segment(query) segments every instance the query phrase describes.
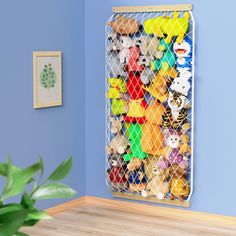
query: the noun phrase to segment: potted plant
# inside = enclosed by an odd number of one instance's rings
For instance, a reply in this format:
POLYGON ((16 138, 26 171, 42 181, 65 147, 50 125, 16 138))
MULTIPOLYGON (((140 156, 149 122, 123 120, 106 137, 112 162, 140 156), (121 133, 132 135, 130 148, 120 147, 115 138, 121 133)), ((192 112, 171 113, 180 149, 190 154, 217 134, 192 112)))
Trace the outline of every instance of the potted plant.
POLYGON ((69 173, 72 167, 72 157, 70 157, 61 163, 52 173, 49 177, 43 180, 44 166, 43 159, 39 157, 38 161, 34 164, 24 169, 22 169, 12 164, 12 162, 9 157, 5 163, 0 163, 0 177, 5 177, 5 186, 0 194, 0 236, 26 236, 28 235, 20 231, 21 227, 29 226, 30 227, 35 225, 41 220, 51 218, 46 212, 38 209, 35 205, 37 200, 45 199, 64 198, 69 198, 76 195, 76 191, 64 184, 57 182, 64 179, 69 173), (20 195, 20 203, 5 203, 6 200, 17 195, 20 195), (26 191, 26 186, 29 185, 30 191, 26 191))

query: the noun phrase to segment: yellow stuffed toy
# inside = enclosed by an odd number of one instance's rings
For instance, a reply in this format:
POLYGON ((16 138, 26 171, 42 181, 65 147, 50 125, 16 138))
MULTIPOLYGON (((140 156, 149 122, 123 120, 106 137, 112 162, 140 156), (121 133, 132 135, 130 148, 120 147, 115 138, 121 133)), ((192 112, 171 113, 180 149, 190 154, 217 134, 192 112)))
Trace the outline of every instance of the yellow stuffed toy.
POLYGON ((191 155, 191 148, 189 144, 188 145, 189 140, 189 136, 188 135, 184 133, 184 134, 181 135, 179 149, 180 154, 181 154, 185 157, 189 157, 187 156, 191 155))
POLYGON ((110 99, 114 98, 116 99, 121 98, 121 93, 125 93, 127 90, 126 83, 122 80, 124 79, 118 78, 108 78, 108 83, 110 86, 110 88, 107 93, 107 97, 110 99))
POLYGON ((159 37, 163 38, 165 34, 166 35, 168 35, 165 39, 166 44, 171 42, 173 37, 177 36, 176 42, 179 44, 183 42, 184 36, 188 29, 190 16, 189 12, 185 12, 183 17, 181 19, 178 12, 174 12, 172 18, 168 16, 160 16, 155 18, 147 19, 144 23, 144 29, 147 34, 155 34, 159 37))

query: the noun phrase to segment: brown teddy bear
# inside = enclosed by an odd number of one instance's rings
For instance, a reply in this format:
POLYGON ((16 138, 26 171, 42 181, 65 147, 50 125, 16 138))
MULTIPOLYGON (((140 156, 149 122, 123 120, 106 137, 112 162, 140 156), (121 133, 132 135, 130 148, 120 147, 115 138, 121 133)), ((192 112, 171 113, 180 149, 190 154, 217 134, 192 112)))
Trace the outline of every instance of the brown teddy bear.
POLYGON ((168 181, 167 180, 169 177, 169 168, 167 163, 164 159, 160 159, 156 156, 149 156, 145 161, 145 167, 144 165, 145 172, 148 178, 148 183, 145 190, 142 191, 142 196, 145 197, 151 196, 155 196, 159 199, 164 199, 164 198, 169 191, 170 189, 170 185, 168 181))
POLYGON ((189 196, 190 190, 187 179, 186 178, 187 173, 185 169, 181 168, 178 164, 175 164, 171 166, 171 171, 173 178, 172 176, 170 187, 170 192, 171 194, 170 199, 173 200, 177 198, 178 199, 181 201, 185 200, 183 199, 189 196))
POLYGON ((128 164, 127 167, 127 171, 125 176, 127 179, 129 186, 130 193, 131 192, 141 192, 145 189, 147 181, 147 178, 144 171, 144 163, 141 159, 137 158, 132 158, 128 164))

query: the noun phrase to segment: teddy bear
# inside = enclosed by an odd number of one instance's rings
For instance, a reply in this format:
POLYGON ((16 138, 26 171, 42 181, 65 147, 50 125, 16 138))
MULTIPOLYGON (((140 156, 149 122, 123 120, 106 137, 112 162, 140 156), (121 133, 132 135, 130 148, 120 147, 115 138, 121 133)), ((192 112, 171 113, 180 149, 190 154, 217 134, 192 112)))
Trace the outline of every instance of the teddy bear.
POLYGON ((126 176, 125 177, 126 164, 120 154, 112 154, 108 156, 108 162, 110 167, 107 171, 107 175, 110 182, 111 189, 116 191, 119 190, 123 190, 127 189, 128 186, 126 176))
POLYGON ((129 184, 129 191, 132 192, 136 192, 140 193, 145 189, 147 182, 147 178, 145 174, 144 168, 144 164, 142 160, 138 158, 134 158, 130 160, 130 161, 127 165, 127 171, 125 176, 126 176, 128 184, 129 184))
POLYGON ((122 126, 123 116, 122 116, 118 119, 116 119, 113 117, 110 118, 111 122, 111 128, 110 130, 111 132, 114 136, 109 144, 106 149, 107 154, 124 154, 129 144, 125 136, 123 135, 122 134, 122 126))
POLYGON ((176 69, 172 67, 167 70, 168 71, 160 70, 155 76, 150 84, 151 85, 143 85, 143 88, 151 94, 154 98, 158 99, 161 103, 165 102, 168 98, 168 83, 170 82, 169 79, 171 78, 173 79, 177 77, 178 76, 178 72, 175 70, 176 69))
POLYGON ((188 80, 186 72, 182 78, 180 73, 179 76, 173 80, 171 86, 170 85, 171 90, 172 90, 178 93, 182 94, 186 96, 188 96, 188 93, 191 87, 190 82, 188 80))
POLYGON ((159 199, 164 199, 164 198, 169 191, 170 189, 170 185, 168 181, 169 175, 169 168, 167 164, 166 164, 164 160, 159 160, 157 156, 149 156, 145 161, 144 168, 146 175, 149 173, 147 177, 148 177, 148 182, 145 189, 141 191, 141 193, 143 197, 154 196, 158 198, 159 199))
POLYGON ((162 117, 165 112, 165 107, 156 100, 151 100, 149 105, 145 111, 146 122, 147 123, 143 124, 142 131, 141 146, 143 151, 149 154, 156 155, 160 155, 164 146, 164 137, 161 129, 162 121, 162 117))
POLYGON ((166 109, 166 113, 163 116, 163 121, 162 126, 164 129, 168 129, 171 128, 175 130, 179 130, 186 129, 185 126, 189 127, 189 124, 187 120, 187 113, 186 109, 190 108, 188 99, 183 95, 175 92, 173 94, 170 90, 169 95, 167 103, 168 101, 168 107, 170 107, 166 109))
POLYGON ((140 74, 139 74, 131 72, 129 74, 129 78, 127 82, 127 92, 129 96, 128 103, 128 111, 126 115, 125 116, 125 121, 129 123, 133 123, 136 122, 140 124, 144 124, 146 120, 145 115, 145 109, 146 109, 148 105, 145 100, 144 95, 145 95, 145 91, 142 86, 144 86, 143 85, 140 79, 140 74))
POLYGON ((130 53, 130 48, 134 46, 134 43, 132 39, 128 36, 121 36, 120 38, 121 50, 118 56, 119 56, 119 60, 121 64, 124 64, 128 62, 127 60, 128 60, 130 53))
POLYGON ((118 15, 115 20, 107 23, 107 25, 112 27, 113 31, 121 35, 128 35, 137 33, 139 30, 139 24, 137 20, 133 18, 126 18, 126 17, 122 15, 118 15))
POLYGON ((142 150, 141 145, 142 128, 141 127, 138 123, 131 123, 129 127, 129 134, 130 146, 131 152, 123 155, 123 157, 125 161, 129 161, 133 159, 134 158, 138 159, 142 159, 146 158, 147 154, 142 150))
POLYGON ((172 178, 170 182, 170 194, 171 194, 170 198, 171 200, 178 199, 181 201, 183 201, 189 195, 190 191, 190 189, 187 178, 186 179, 187 173, 187 171, 179 166, 178 164, 175 164, 171 166, 171 170, 172 178))

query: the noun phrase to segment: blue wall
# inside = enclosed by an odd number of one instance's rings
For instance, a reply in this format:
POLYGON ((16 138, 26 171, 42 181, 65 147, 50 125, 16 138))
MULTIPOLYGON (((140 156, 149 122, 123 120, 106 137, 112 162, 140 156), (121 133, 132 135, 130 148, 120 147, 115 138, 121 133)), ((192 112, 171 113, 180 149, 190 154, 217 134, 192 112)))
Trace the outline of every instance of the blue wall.
MULTIPOLYGON (((234 57, 235 53, 234 39, 235 35, 235 17, 234 19, 236 2, 232 0, 225 0, 224 3, 211 0, 210 1, 200 0, 192 0, 194 7, 194 14, 196 18, 197 36, 196 40, 197 44, 196 53, 196 103, 195 164, 194 195, 193 193, 191 210, 207 212, 228 215, 236 215, 235 198, 236 193, 235 182, 235 172, 236 160, 234 152, 235 145, 234 140, 235 127, 233 124, 235 114, 235 100, 234 96, 235 92, 236 80, 233 71, 236 65, 234 57)), ((149 0, 144 1, 136 0, 103 0, 103 2, 92 0, 85 0, 85 45, 86 65, 85 65, 86 100, 86 194, 102 197, 111 198, 111 195, 107 189, 105 184, 104 145, 105 130, 104 117, 105 113, 104 106, 104 27, 106 19, 111 15, 111 10, 112 6, 132 5, 149 5, 189 3, 188 0, 176 1, 163 0, 159 1, 149 0)))
MULTIPOLYGON (((85 114, 84 105, 85 101, 84 90, 84 40, 83 35, 84 25, 83 0, 42 0, 38 1, 34 0, 23 0, 19 1, 11 0, 7 1, 1 1, 0 14, 1 29, 0 60, 1 75, 0 98, 1 109, 0 130, 0 161, 2 161, 7 154, 11 155, 15 163, 23 167, 36 161, 39 153, 43 156, 45 161, 45 165, 48 173, 58 164, 71 154, 74 158, 74 168, 71 175, 65 182, 69 184, 79 192, 79 195, 85 195, 85 172, 84 168, 85 164, 85 114), (33 50, 61 50, 63 54, 63 106, 54 108, 33 110, 33 101, 32 56, 33 50)), ((45 208, 63 201, 43 201, 38 205, 45 208)))

